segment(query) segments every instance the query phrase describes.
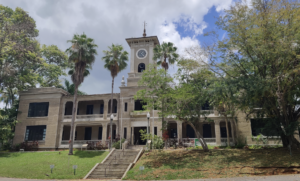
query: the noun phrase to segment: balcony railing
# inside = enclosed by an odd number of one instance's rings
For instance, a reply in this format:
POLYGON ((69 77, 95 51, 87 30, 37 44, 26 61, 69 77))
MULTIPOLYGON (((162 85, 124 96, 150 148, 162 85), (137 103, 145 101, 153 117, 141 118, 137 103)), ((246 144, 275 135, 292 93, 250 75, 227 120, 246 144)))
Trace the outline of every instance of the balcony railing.
POLYGON ((144 111, 134 111, 130 112, 130 116, 133 117, 146 117, 148 112, 150 111, 146 110, 144 111))
MULTIPOLYGON (((89 118, 95 118, 96 117, 103 118, 103 114, 88 114, 86 115, 78 115, 77 114, 76 119, 89 118)), ((72 118, 72 115, 64 115, 64 118, 72 118)))
POLYGON ((201 110, 201 112, 208 114, 214 114, 214 110, 201 110))

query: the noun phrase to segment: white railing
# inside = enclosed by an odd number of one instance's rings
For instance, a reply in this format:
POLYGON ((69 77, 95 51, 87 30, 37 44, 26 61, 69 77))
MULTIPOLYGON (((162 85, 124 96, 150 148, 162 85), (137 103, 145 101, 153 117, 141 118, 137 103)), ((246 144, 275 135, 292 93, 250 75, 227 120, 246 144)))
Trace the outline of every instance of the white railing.
MULTIPOLYGON (((76 118, 77 119, 92 118, 103 118, 103 114, 89 114, 87 115, 77 115, 76 118)), ((72 115, 64 115, 64 118, 72 118, 72 115)))
MULTIPOLYGON (((74 144, 86 144, 88 142, 98 142, 102 140, 76 140, 75 139, 74 144)), ((67 144, 69 144, 69 140, 62 140, 61 143, 62 145, 67 144)))
POLYGON ((202 112, 208 114, 214 114, 214 110, 202 110, 199 112, 202 112))

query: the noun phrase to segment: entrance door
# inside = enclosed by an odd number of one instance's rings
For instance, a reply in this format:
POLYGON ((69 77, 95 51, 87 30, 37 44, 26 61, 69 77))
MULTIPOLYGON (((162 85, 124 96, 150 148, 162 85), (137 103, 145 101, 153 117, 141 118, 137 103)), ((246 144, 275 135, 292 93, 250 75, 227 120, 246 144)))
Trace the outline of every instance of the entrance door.
POLYGON ((203 138, 211 138, 212 136, 211 129, 211 125, 209 124, 203 124, 203 138))
POLYGON ((90 127, 85 127, 85 139, 83 140, 91 140, 92 128, 90 127))
POLYGON ((144 145, 146 144, 146 140, 142 140, 141 137, 141 133, 138 131, 142 130, 147 131, 147 127, 134 127, 134 145, 144 145))

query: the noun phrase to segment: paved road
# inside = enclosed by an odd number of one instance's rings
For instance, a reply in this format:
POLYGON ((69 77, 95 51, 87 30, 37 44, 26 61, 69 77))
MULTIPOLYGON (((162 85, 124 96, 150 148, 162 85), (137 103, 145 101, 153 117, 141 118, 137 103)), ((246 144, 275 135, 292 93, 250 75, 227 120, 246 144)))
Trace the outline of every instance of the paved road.
MULTIPOLYGON (((175 180, 178 181, 300 181, 300 174, 295 174, 297 175, 284 175, 266 176, 248 177, 243 177, 229 178, 225 178, 207 179, 199 179, 181 180, 175 180)), ((0 181, 56 181, 54 180, 46 180, 28 179, 22 179, 8 178, 4 178, 0 177, 0 181)), ((98 181, 96 180, 91 180, 87 179, 86 181, 98 181)), ((82 180, 71 180, 74 181, 84 181, 82 180)), ((119 180, 109 180, 112 181, 121 181, 119 180)), ((155 180, 158 181, 166 181, 164 180, 155 180)), ((69 181, 67 180, 59 180, 62 181, 69 181)))

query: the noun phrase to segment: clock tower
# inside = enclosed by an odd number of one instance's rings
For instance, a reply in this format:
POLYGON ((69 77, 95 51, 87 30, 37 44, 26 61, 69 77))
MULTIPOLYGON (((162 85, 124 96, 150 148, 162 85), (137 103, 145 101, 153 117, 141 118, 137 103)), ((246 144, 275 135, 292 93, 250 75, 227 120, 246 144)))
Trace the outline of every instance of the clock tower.
POLYGON ((144 26, 144 30, 143 37, 133 38, 127 38, 126 40, 131 49, 130 54, 130 72, 128 73, 127 86, 137 86, 137 83, 141 76, 143 71, 151 64, 157 62, 153 60, 153 48, 160 43, 157 37, 158 36, 146 36, 145 23, 144 26))

